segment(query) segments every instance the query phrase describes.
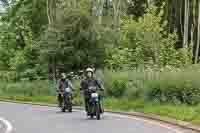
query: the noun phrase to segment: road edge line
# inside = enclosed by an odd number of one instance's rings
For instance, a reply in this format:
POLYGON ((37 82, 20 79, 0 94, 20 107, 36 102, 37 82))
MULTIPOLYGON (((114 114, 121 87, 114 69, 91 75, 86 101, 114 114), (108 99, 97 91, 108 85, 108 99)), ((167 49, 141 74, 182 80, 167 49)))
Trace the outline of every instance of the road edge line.
MULTIPOLYGON (((121 112, 117 111, 105 110, 107 113, 120 114, 118 115, 132 116, 142 118, 149 120, 153 120, 159 122, 161 122, 172 125, 172 126, 176 126, 184 129, 188 129, 196 132, 200 132, 200 127, 193 125, 190 123, 184 121, 172 119, 170 118, 165 118, 158 115, 151 114, 138 112, 121 112)), ((33 105, 46 106, 53 107, 57 107, 57 105, 56 104, 40 103, 29 102, 21 101, 10 100, 0 99, 0 101, 13 103, 28 104, 33 105)), ((72 108, 75 108, 73 109, 79 110, 83 110, 83 108, 79 106, 76 106, 72 108)))

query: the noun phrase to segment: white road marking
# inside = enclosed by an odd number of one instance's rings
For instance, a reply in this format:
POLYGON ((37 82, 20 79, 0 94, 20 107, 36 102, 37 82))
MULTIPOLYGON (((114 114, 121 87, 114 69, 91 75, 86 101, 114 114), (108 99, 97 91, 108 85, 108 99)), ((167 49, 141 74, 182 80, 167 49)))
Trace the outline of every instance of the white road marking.
POLYGON ((117 117, 124 118, 133 119, 137 121, 142 121, 146 123, 148 123, 152 125, 156 125, 163 128, 170 130, 176 133, 183 133, 183 132, 177 129, 174 129, 173 127, 165 125, 166 124, 162 124, 158 122, 144 119, 143 118, 139 118, 132 116, 128 116, 117 114, 107 113, 108 115, 117 117))
MULTIPOLYGON (((6 120, 5 119, 0 117, 0 121, 4 124, 6 125, 6 132, 4 133, 12 133, 10 132, 14 129, 13 128, 10 122, 6 120)), ((1 126, 0 128, 2 128, 1 126)))
MULTIPOLYGON (((181 131, 170 126, 168 126, 164 124, 162 124, 158 122, 145 119, 141 118, 136 118, 138 117, 124 115, 118 114, 109 113, 105 113, 105 115, 116 117, 121 118, 132 119, 138 121, 142 121, 146 123, 148 123, 155 126, 155 125, 160 127, 163 128, 167 129, 174 132, 175 133, 185 133, 181 131)), ((75 111, 82 112, 84 111, 78 110, 75 111)))

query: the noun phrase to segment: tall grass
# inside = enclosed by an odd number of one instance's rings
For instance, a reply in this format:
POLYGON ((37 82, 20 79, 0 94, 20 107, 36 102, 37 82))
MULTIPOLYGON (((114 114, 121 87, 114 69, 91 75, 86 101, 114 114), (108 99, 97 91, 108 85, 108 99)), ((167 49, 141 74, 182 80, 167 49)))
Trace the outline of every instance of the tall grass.
POLYGON ((20 82, 15 82, 17 83, 11 82, 1 82, 0 85, 0 95, 13 95, 34 96, 42 96, 40 95, 50 96, 55 95, 55 87, 52 82, 48 81, 31 81, 33 82, 27 81, 22 81, 20 82))
POLYGON ((137 70, 116 72, 114 71, 106 71, 104 72, 105 78, 104 83, 105 81, 106 91, 108 96, 119 98, 120 97, 131 99, 143 98, 144 100, 148 100, 160 102, 166 102, 178 104, 182 103, 191 104, 189 105, 198 104, 200 101, 200 75, 199 68, 195 69, 187 68, 189 69, 175 70, 163 69, 162 71, 146 70, 137 70))
MULTIPOLYGON (((53 101, 54 104, 56 101, 56 85, 53 84, 53 82, 45 80, 43 81, 38 80, 36 81, 31 81, 33 82, 28 81, 12 82, 1 82, 0 85, 0 98, 11 99, 11 100, 30 101, 46 102, 49 101, 49 102, 53 101)), ((73 84, 75 90, 73 94, 73 102, 75 105, 79 105, 83 102, 82 101, 79 90, 80 86, 80 82, 78 81, 74 81, 73 84)))
MULTIPOLYGON (((197 66, 196 69, 192 68, 185 69, 181 70, 173 70, 165 69, 161 71, 145 70, 119 71, 115 71, 105 70, 103 73, 103 82, 106 89, 106 93, 105 93, 107 97, 121 98, 125 98, 131 100, 139 99, 143 99, 148 101, 165 102, 179 104, 184 103, 192 105, 200 103, 200 74, 199 69, 197 66)), ((34 81, 30 82, 26 81, 20 81, 22 82, 12 83, 0 82, 0 95, 14 95, 35 96, 39 96, 41 95, 46 96, 51 96, 55 95, 55 86, 49 81, 34 81)), ((80 95, 79 91, 80 85, 80 81, 74 81, 73 83, 75 90, 74 96, 76 103, 80 103, 80 95)))
POLYGON ((160 72, 158 77, 156 78, 150 79, 145 82, 147 93, 146 95, 151 99, 158 100, 164 102, 173 102, 177 103, 178 102, 190 104, 195 104, 200 102, 200 83, 199 81, 200 77, 200 73, 199 73, 195 71, 191 71, 183 70, 184 71, 174 72, 160 72))

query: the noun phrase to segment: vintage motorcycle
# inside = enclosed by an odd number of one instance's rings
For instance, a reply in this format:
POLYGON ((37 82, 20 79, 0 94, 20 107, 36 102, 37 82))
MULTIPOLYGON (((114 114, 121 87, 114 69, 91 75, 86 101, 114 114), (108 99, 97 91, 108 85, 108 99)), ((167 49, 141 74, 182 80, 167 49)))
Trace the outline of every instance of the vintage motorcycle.
POLYGON ((97 88, 95 87, 89 87, 88 92, 90 94, 89 103, 88 102, 89 106, 88 104, 89 110, 88 110, 89 112, 88 113, 91 118, 94 118, 92 117, 96 116, 96 119, 99 120, 101 119, 101 113, 103 113, 101 105, 101 99, 99 93, 97 92, 97 88))
POLYGON ((68 112, 72 112, 72 90, 69 88, 65 88, 65 90, 64 91, 60 91, 58 92, 61 96, 62 100, 61 109, 62 112, 66 112, 64 111, 68 110, 68 112))

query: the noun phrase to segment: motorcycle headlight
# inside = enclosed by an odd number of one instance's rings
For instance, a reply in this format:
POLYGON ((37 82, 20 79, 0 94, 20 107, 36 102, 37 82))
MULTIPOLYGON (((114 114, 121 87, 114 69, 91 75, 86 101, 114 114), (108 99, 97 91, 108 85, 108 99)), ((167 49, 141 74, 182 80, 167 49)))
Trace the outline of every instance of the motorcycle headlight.
POLYGON ((65 91, 68 93, 72 92, 71 91, 71 89, 69 88, 65 88, 65 91))
POLYGON ((92 93, 91 96, 93 98, 97 98, 98 97, 98 93, 92 93))

